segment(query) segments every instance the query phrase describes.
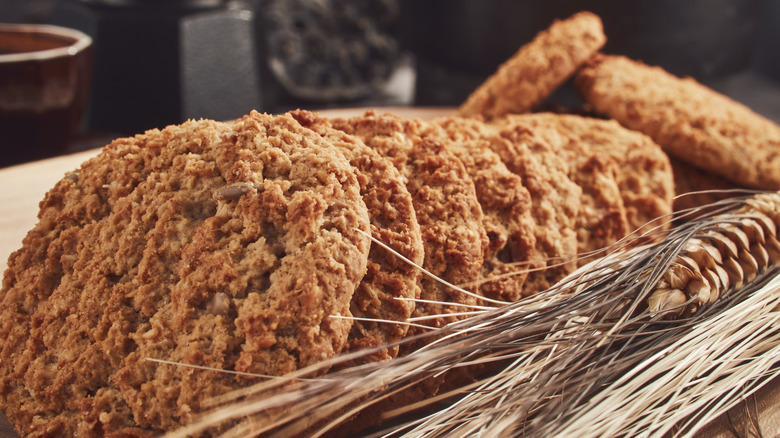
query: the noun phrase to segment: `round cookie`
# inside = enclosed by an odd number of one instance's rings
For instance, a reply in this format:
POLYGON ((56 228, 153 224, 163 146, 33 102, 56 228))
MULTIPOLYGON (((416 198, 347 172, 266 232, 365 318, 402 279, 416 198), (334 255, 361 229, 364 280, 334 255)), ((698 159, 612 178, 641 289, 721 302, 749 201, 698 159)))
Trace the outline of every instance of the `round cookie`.
POLYGON ((589 12, 580 12, 565 20, 557 20, 547 29, 541 32, 530 42, 519 49, 517 53, 499 67, 496 72, 474 91, 458 109, 458 115, 469 116, 481 115, 487 118, 493 118, 512 113, 525 113, 534 107, 550 94, 575 72, 577 68, 581 65, 602 47, 606 41, 600 18, 589 12))
MULTIPOLYGON (((189 141, 199 141, 212 135, 195 132, 185 126, 114 140, 103 152, 63 178, 45 196, 40 205, 37 224, 25 237, 22 248, 11 255, 4 278, 0 314, 2 357, 0 364, 0 385, 5 415, 21 434, 42 433, 73 435, 77 426, 89 433, 90 421, 80 417, 79 411, 97 403, 108 403, 113 410, 126 410, 116 388, 109 392, 103 388, 126 353, 123 348, 104 348, 88 335, 89 345, 73 345, 73 335, 82 335, 84 324, 88 331, 95 331, 94 326, 102 325, 101 330, 107 331, 100 311, 107 306, 109 295, 93 293, 93 287, 84 287, 83 293, 61 286, 86 266, 93 242, 100 238, 94 232, 124 198, 153 172, 172 163, 159 158, 160 147, 167 142, 174 149, 189 141), (91 377, 81 379, 79 387, 71 387, 65 392, 68 382, 56 382, 64 377, 87 373, 91 377), (65 373, 57 373, 59 355, 68 358, 76 355, 81 359, 65 362, 65 373), (43 412, 46 423, 32 423, 43 412), (175 144, 170 141, 175 137, 184 141, 175 144), (89 405, 77 407, 77 401, 89 405), (56 389, 47 394, 48 388, 56 389)), ((131 414, 115 416, 105 430, 136 430, 131 414)), ((115 330, 103 339, 112 339, 120 330, 115 330)), ((124 329, 125 339, 117 343, 123 347, 127 333, 124 329)), ((215 132, 223 126, 214 124, 215 132)), ((130 258, 127 263, 138 263, 130 258)), ((104 282, 113 281, 109 276, 104 282)))
MULTIPOLYGON (((462 163, 440 143, 419 137, 421 121, 404 119, 390 114, 379 115, 371 110, 363 115, 347 119, 333 119, 332 124, 335 128, 363 139, 366 145, 391 161, 401 174, 412 197, 413 205, 422 234, 424 253, 423 269, 454 285, 472 284, 479 279, 487 239, 483 225, 483 214, 477 199, 474 185, 462 163)), ((421 279, 421 299, 428 302, 417 302, 413 317, 436 315, 441 316, 418 323, 432 327, 439 327, 464 317, 454 315, 466 311, 478 301, 475 297, 465 294, 423 275, 421 279), (452 305, 441 305, 441 301, 452 305)), ((407 336, 422 332, 420 328, 411 326, 407 336)), ((401 349, 413 349, 404 344, 401 349)))
POLYGON ((520 177, 523 186, 528 190, 531 201, 531 212, 535 225, 533 230, 537 263, 533 265, 544 269, 530 272, 522 286, 521 296, 528 296, 548 288, 574 270, 575 266, 572 262, 578 253, 577 227, 582 193, 582 189, 569 178, 570 167, 560 154, 560 150, 534 129, 519 123, 501 125, 475 122, 466 124, 462 121, 461 128, 468 131, 461 134, 485 140, 485 144, 497 154, 509 170, 520 177))
POLYGON ((565 114, 538 113, 525 115, 519 117, 545 129, 558 131, 574 138, 576 142, 584 143, 595 155, 615 163, 616 180, 625 209, 625 215, 628 222, 628 231, 644 230, 663 225, 659 222, 646 227, 647 222, 672 214, 672 205, 675 194, 674 174, 669 158, 651 138, 638 132, 627 129, 615 121, 565 114))
POLYGON ((535 222, 532 216, 532 203, 530 194, 524 186, 520 177, 510 171, 482 137, 479 129, 484 123, 475 119, 453 117, 434 120, 427 125, 425 136, 442 141, 463 163, 474 183, 478 200, 482 208, 489 245, 486 252, 480 280, 480 293, 487 297, 508 302, 517 301, 521 296, 528 268, 535 267, 534 261, 538 262, 536 253, 535 222))
MULTIPOLYGON (((617 167, 614 161, 602 154, 597 154, 579 139, 552 126, 545 125, 542 120, 532 115, 510 115, 492 122, 499 129, 526 132, 532 131, 533 135, 545 139, 551 151, 568 164, 568 178, 581 188, 580 206, 575 224, 577 239, 577 253, 583 255, 599 255, 600 250, 615 242, 627 234, 628 228, 626 213, 616 179, 617 167)), ((581 264, 591 261, 591 257, 584 257, 579 260, 581 264)))
POLYGON ((627 127, 648 135, 669 154, 692 165, 721 176, 729 180, 749 187, 774 190, 780 189, 780 127, 741 104, 689 78, 679 78, 658 67, 654 67, 620 56, 600 55, 584 66, 575 79, 575 83, 581 95, 600 113, 608 115, 627 127))
MULTIPOLYGON (((420 229, 411 197, 399 172, 389 161, 367 146, 358 138, 332 128, 328 120, 312 112, 299 110, 291 112, 292 116, 304 126, 317 132, 342 151, 356 171, 361 193, 369 214, 372 236, 418 266, 422 266, 424 253, 420 229)), ((374 348, 394 343, 406 336, 409 327, 404 323, 412 316, 415 306, 413 299, 420 298, 420 271, 379 245, 372 244, 369 254, 367 272, 354 294, 350 306, 350 311, 355 318, 344 353, 367 348, 374 348), (389 321, 400 321, 404 324, 394 324, 389 321)), ((367 360, 374 361, 390 359, 397 355, 398 345, 375 351, 367 358, 360 358, 353 362, 338 365, 344 367, 367 360)))
POLYGON ((54 274, 27 309, 2 309, 2 331, 16 330, 9 324, 28 324, 14 334, 24 340, 3 344, 2 380, 6 414, 21 432, 87 436, 108 434, 155 435, 187 422, 206 398, 255 381, 243 376, 146 361, 151 358, 241 372, 279 375, 338 354, 346 341, 351 323, 329 315, 349 315, 349 301, 364 272, 370 243, 356 228, 368 232, 368 216, 353 169, 337 149, 287 115, 276 117, 254 113, 233 124, 195 121, 115 142, 50 191, 42 205, 41 220, 11 261, 2 292, 4 303, 41 285, 25 272, 28 264, 54 274), (46 208, 57 201, 57 210, 46 208))

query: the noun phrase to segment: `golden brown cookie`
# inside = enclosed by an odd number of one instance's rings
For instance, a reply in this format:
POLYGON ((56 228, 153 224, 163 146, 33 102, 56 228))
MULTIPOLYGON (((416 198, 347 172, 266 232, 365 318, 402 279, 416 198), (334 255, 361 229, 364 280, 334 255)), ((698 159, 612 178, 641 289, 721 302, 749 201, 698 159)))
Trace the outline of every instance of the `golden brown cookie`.
MULTIPOLYGON (((411 197, 399 172, 389 161, 367 146, 358 138, 332 128, 328 120, 310 111, 291 111, 292 116, 304 126, 317 132, 342 151, 356 171, 361 193, 369 214, 372 236, 418 266, 422 266, 424 253, 420 229, 411 197)), ((367 348, 374 348, 397 342, 405 336, 408 330, 407 319, 411 317, 415 307, 414 299, 420 298, 420 271, 379 245, 372 244, 369 254, 367 272, 354 294, 350 306, 351 313, 355 318, 344 353, 367 348), (394 324, 390 321, 399 321, 405 324, 394 324), (366 319, 381 320, 377 323, 366 319)), ((398 351, 398 345, 372 353, 369 360, 384 360, 394 358, 398 351)))
POLYGON ((577 237, 577 251, 582 257, 580 264, 590 261, 591 257, 584 257, 610 245, 627 234, 628 228, 625 209, 616 178, 617 166, 615 162, 604 156, 595 153, 581 140, 562 131, 556 127, 545 124, 543 119, 518 115, 511 115, 493 122, 504 129, 516 126, 533 131, 535 135, 544 138, 549 146, 568 164, 568 177, 581 188, 580 207, 575 226, 577 237))
POLYGON ((489 243, 484 259, 479 289, 481 294, 490 298, 511 303, 522 297, 523 285, 528 274, 528 268, 535 267, 537 259, 534 229, 536 225, 532 215, 532 200, 520 177, 511 172, 491 148, 487 140, 481 137, 482 122, 476 119, 451 117, 435 120, 426 125, 425 136, 442 141, 463 163, 475 185, 476 193, 484 215, 484 223, 489 243))
MULTIPOLYGON (((642 229, 649 221, 668 215, 672 212, 672 204, 675 193, 673 172, 668 157, 658 145, 649 137, 638 132, 627 129, 613 120, 605 120, 575 115, 540 113, 517 116, 547 130, 554 130, 571 137, 575 140, 569 144, 583 143, 598 160, 606 160, 615 164, 611 167, 614 172, 627 219, 627 232, 642 229)), ((608 240, 620 237, 621 233, 616 230, 608 240)), ((649 227, 662 225, 658 222, 649 227)), ((571 157, 576 160, 583 158, 571 157)), ((582 155, 575 150, 577 155, 582 155)))
MULTIPOLYGON (((488 242, 483 223, 483 217, 474 186, 462 162, 439 141, 422 138, 423 125, 422 121, 405 119, 391 114, 379 114, 370 110, 363 115, 346 119, 333 119, 332 126, 363 139, 367 145, 392 162, 405 179, 421 229, 425 254, 422 268, 453 285, 472 284, 479 279, 488 242)), ((481 303, 475 296, 464 294, 425 275, 421 278, 421 302, 417 303, 413 315, 416 324, 437 328, 466 317, 461 313, 473 310, 471 306, 481 303)), ((424 381, 365 409, 329 436, 347 436, 364 428, 377 425, 381 421, 380 412, 436 395, 445 378, 438 376, 424 381)), ((400 354, 407 354, 425 345, 429 340, 413 340, 400 345, 400 354)), ((410 326, 407 337, 426 332, 424 328, 410 326)))
POLYGON ((529 275, 529 280, 532 276, 534 281, 527 281, 524 290, 524 295, 532 294, 550 287, 574 269, 572 261, 578 253, 578 242, 577 227, 582 194, 582 190, 570 177, 570 166, 562 157, 559 150, 544 137, 531 128, 516 123, 508 126, 500 127, 490 138, 491 148, 498 153, 509 169, 521 176, 532 197, 533 203, 533 213, 536 224, 537 249, 546 261, 547 269, 538 273, 529 275))
MULTIPOLYGON (((460 120, 461 132, 470 124, 468 131, 477 132, 487 138, 496 138, 496 132, 511 130, 515 127, 525 130, 533 131, 534 135, 544 138, 551 149, 546 153, 557 154, 564 162, 551 161, 554 173, 556 168, 566 170, 568 178, 581 189, 581 197, 576 201, 579 209, 574 225, 577 237, 577 252, 581 254, 590 254, 615 242, 627 233, 627 224, 625 212, 615 176, 616 171, 614 162, 593 152, 586 144, 578 139, 563 133, 555 127, 546 125, 534 115, 509 115, 494 120, 487 125, 475 120, 460 120)), ((545 154, 540 150, 536 152, 540 157, 545 154)), ((585 258, 581 262, 589 260, 585 258)))
MULTIPOLYGON (((471 284, 479 279, 487 239, 483 225, 483 214, 477 199, 474 185, 462 163, 443 144, 418 136, 422 129, 420 121, 404 119, 394 115, 368 111, 364 115, 346 119, 335 119, 331 121, 335 128, 361 138, 367 145, 392 162, 406 181, 407 189, 412 196, 413 204, 422 235, 425 254, 423 268, 434 275, 454 285, 471 284)), ((417 303, 413 317, 443 315, 439 318, 417 322, 435 328, 464 317, 446 315, 472 310, 468 307, 478 303, 476 298, 451 288, 424 275, 421 279, 421 299, 428 301, 417 303), (437 304, 444 302, 452 305, 437 304)), ((408 330, 410 335, 421 332, 420 328, 412 327, 408 330)))
POLYGON ((780 127, 741 104, 689 78, 679 78, 658 67, 652 67, 624 57, 603 55, 594 58, 576 77, 576 84, 580 93, 598 112, 608 115, 627 127, 648 134, 669 154, 692 165, 748 187, 776 190, 780 188, 780 127))
MULTIPOLYGON (((535 223, 533 232, 536 244, 535 251, 540 271, 530 272, 522 287, 521 296, 528 296, 548 288, 573 270, 575 266, 572 262, 578 251, 577 224, 583 190, 569 178, 570 166, 563 158, 557 145, 564 140, 552 144, 535 129, 522 123, 502 124, 470 123, 460 122, 461 135, 486 140, 485 144, 497 154, 509 170, 520 177, 523 186, 528 190, 531 201, 531 214, 535 223)), ((547 136, 555 136, 554 131, 547 136)))
POLYGON ((155 435, 189 421, 204 399, 255 381, 245 377, 147 361, 151 358, 241 372, 279 375, 336 355, 345 345, 351 322, 331 315, 348 315, 351 296, 365 272, 370 241, 356 230, 369 231, 368 215, 354 171, 339 150, 289 117, 252 114, 234 124, 194 121, 111 143, 101 154, 58 183, 43 200, 37 226, 27 235, 23 247, 11 256, 2 291, 0 387, 4 411, 21 434, 52 434, 58 436, 155 435))
POLYGON ((523 113, 529 111, 550 94, 575 72, 577 68, 602 47, 606 41, 600 18, 589 12, 580 12, 565 20, 556 21, 546 30, 541 32, 529 43, 520 48, 518 52, 500 66, 497 71, 475 90, 459 108, 458 113, 462 116, 482 115, 490 119, 511 113, 523 113))

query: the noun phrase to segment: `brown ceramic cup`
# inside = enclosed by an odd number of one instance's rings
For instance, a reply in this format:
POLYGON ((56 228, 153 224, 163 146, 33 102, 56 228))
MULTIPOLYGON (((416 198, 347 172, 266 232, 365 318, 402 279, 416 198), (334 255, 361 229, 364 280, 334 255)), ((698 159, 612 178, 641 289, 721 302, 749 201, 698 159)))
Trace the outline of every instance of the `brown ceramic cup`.
POLYGON ((91 77, 92 40, 88 35, 72 29, 46 25, 0 24, 0 167, 58 155, 65 153, 69 143, 78 131, 86 109, 91 77))

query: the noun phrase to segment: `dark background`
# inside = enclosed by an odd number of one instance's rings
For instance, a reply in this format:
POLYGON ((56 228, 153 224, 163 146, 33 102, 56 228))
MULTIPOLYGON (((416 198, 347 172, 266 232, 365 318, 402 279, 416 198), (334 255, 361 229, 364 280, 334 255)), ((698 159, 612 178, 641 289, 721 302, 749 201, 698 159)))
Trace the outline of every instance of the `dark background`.
MULTIPOLYGON (((780 0, 577 0, 317 0, 2 0, 0 22, 50 23, 79 29, 93 36, 95 51, 90 105, 82 134, 72 149, 96 146, 108 137, 131 134, 192 118, 233 119, 253 109, 272 113, 298 107, 310 109, 384 105, 452 106, 457 105, 502 62, 557 18, 565 18, 580 10, 590 10, 602 16, 608 40, 604 52, 622 54, 665 68, 678 75, 689 75, 745 103, 774 120, 780 121, 780 0)), ((567 84, 543 105, 580 105, 579 99, 567 84)))

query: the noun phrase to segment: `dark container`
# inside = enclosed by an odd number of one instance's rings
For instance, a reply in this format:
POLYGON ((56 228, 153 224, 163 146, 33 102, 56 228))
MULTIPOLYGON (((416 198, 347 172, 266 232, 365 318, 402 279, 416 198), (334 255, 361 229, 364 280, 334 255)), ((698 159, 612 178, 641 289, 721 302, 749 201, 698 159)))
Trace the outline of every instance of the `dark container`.
POLYGON ((57 155, 64 153, 69 142, 78 131, 86 108, 90 88, 92 39, 85 34, 72 29, 43 25, 0 24, 0 167, 57 155))
POLYGON ((94 61, 93 95, 88 116, 88 127, 93 130, 130 134, 181 122, 183 118, 182 98, 181 29, 185 17, 223 7, 223 0, 65 0, 55 11, 55 20, 82 29, 94 38, 94 61))

